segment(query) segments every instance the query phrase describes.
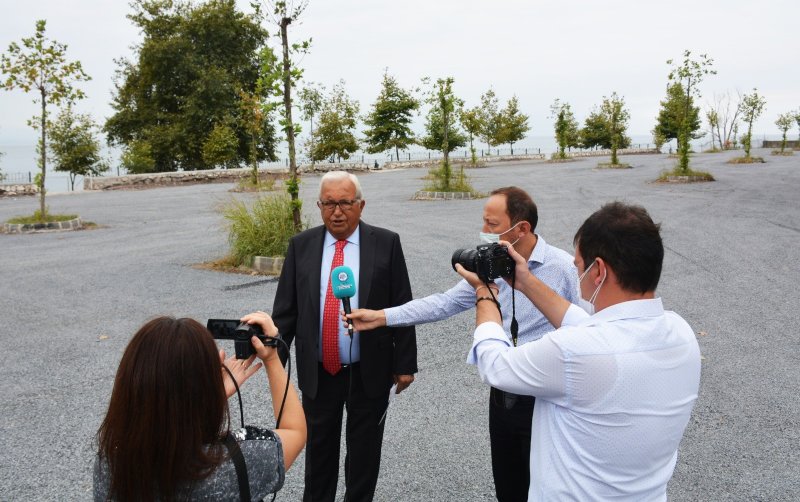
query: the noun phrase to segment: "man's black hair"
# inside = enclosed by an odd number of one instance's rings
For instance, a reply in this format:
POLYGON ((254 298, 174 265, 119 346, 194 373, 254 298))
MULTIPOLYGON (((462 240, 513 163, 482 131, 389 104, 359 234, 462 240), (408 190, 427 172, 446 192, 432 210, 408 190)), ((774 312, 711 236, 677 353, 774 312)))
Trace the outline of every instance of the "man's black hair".
POLYGON ((613 202, 604 205, 587 219, 577 231, 574 240, 584 264, 584 271, 598 257, 606 261, 615 273, 622 289, 637 293, 653 292, 658 284, 662 268, 664 250, 660 232, 660 225, 654 223, 645 208, 620 202, 613 202))

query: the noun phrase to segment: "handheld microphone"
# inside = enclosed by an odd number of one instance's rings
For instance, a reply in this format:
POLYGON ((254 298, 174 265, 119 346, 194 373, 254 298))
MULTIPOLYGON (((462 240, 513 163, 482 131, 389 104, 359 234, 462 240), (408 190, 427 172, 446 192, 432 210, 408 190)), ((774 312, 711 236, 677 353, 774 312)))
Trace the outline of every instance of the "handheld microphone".
MULTIPOLYGON (((351 313, 350 298, 356 295, 356 287, 352 269, 346 266, 340 266, 332 269, 330 278, 332 291, 336 299, 342 299, 343 309, 346 315, 351 313)), ((348 323, 348 332, 349 336, 353 337, 353 327, 351 323, 348 323)))

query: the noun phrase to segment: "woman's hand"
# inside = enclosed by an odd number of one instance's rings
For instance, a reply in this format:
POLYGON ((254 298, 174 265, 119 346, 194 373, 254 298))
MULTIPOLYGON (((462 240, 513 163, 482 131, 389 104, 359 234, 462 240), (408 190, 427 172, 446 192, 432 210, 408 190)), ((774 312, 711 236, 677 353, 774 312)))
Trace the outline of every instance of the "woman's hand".
MULTIPOLYGON (((219 353, 221 363, 229 369, 239 387, 262 367, 261 362, 253 364, 256 356, 254 355, 245 360, 237 359, 234 355, 225 360, 225 351, 220 349, 219 353)), ((222 372, 226 396, 230 397, 236 393, 236 387, 230 377, 231 375, 223 369, 222 372)))
MULTIPOLYGON (((266 313, 258 310, 257 312, 249 314, 241 318, 241 322, 245 322, 248 324, 255 324, 259 325, 266 336, 273 337, 278 337, 278 330, 270 316, 266 313)), ((257 357, 262 360, 264 364, 268 363, 274 359, 278 359, 278 354, 275 347, 266 347, 256 336, 252 336, 251 342, 256 351, 257 357)))

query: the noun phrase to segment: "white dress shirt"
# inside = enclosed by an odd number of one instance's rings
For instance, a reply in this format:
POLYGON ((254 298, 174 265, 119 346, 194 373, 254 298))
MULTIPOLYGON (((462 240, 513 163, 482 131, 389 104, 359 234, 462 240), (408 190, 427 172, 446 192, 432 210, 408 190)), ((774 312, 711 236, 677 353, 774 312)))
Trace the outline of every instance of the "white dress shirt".
POLYGON ((505 391, 536 396, 532 429, 530 501, 571 500, 616 500, 635 501, 666 500, 666 487, 676 464, 678 446, 689 419, 699 389, 700 371, 700 352, 693 330, 679 315, 663 309, 661 298, 623 302, 606 308, 592 316, 571 304, 560 328, 531 343, 513 348, 499 324, 484 322, 474 332, 474 344, 466 360, 477 366, 484 382, 505 391))
MULTIPOLYGON (((433 294, 421 299, 416 299, 397 307, 384 309, 387 326, 407 326, 421 324, 445 319, 475 306, 475 290, 464 279, 444 293, 433 294)), ((528 267, 530 272, 568 301, 576 304, 578 296, 577 272, 571 255, 561 249, 548 245, 542 237, 537 235, 537 242, 528 260, 528 267)), ((512 309, 512 293, 515 297, 516 317, 518 321, 519 333, 518 344, 523 344, 540 338, 546 333, 555 329, 523 293, 514 290, 501 277, 495 280, 499 289, 498 298, 503 314, 503 326, 509 338, 512 309)))
MULTIPOLYGON (((320 286, 320 327, 318 343, 319 350, 318 355, 320 361, 322 361, 322 331, 325 301, 337 239, 326 230, 321 263, 320 286)), ((351 269, 356 287, 356 295, 350 298, 351 310, 359 308, 358 297, 358 284, 360 269, 360 224, 347 239, 347 243, 343 249, 344 260, 343 264, 351 269)), ((338 344, 341 365, 360 361, 360 334, 355 330, 352 340, 342 322, 338 322, 339 330, 338 344)), ((340 301, 340 311, 342 306, 340 301)))

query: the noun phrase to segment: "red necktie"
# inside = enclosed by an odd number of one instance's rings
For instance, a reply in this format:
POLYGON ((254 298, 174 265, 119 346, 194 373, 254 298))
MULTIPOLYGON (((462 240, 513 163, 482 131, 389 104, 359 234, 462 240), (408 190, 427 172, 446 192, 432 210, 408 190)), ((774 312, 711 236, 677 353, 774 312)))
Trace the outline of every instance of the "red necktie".
MULTIPOLYGON (((329 276, 323 315, 322 340, 322 346, 323 368, 332 375, 337 374, 341 368, 338 343, 339 333, 341 301, 334 296, 331 281, 329 276)), ((342 265, 344 260, 343 249, 348 242, 345 240, 337 240, 335 250, 331 266, 331 270, 342 265)))

